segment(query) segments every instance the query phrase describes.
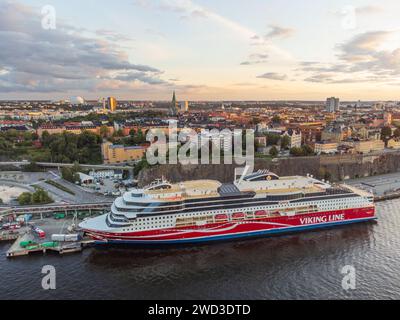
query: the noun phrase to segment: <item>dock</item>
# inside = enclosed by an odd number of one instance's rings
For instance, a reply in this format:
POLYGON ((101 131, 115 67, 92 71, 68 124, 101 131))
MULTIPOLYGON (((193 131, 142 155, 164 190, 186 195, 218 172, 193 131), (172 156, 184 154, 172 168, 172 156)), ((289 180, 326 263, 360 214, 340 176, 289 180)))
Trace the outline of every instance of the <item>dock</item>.
POLYGON ((14 234, 6 233, 1 233, 0 236, 0 241, 12 241, 17 239, 21 236, 20 235, 19 233, 14 234))
POLYGON ((81 241, 69 243, 59 243, 59 245, 55 247, 43 247, 40 243, 31 232, 28 232, 20 236, 19 236, 7 252, 6 254, 8 258, 10 258, 22 256, 26 256, 32 253, 41 253, 45 254, 48 252, 55 252, 61 254, 66 254, 70 253, 81 252, 83 248, 90 245, 94 241, 81 241), (38 243, 37 247, 29 249, 30 248, 21 248, 20 243, 25 241, 32 241, 38 243))
POLYGON ((397 199, 400 198, 400 192, 393 192, 395 193, 384 194, 386 195, 378 196, 374 197, 374 201, 376 202, 380 202, 384 201, 397 199))

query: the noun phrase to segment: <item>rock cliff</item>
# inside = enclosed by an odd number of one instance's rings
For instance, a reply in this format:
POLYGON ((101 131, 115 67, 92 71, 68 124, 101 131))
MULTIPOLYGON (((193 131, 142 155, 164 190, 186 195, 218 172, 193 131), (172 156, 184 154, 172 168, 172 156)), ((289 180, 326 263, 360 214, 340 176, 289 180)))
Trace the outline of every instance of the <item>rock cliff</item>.
MULTIPOLYGON (((268 159, 255 159, 255 170, 262 169, 268 169, 281 176, 292 175, 302 175, 311 174, 319 178, 335 181, 395 172, 400 170, 400 152, 391 152, 378 155, 350 155, 334 156, 312 157, 290 158, 279 159, 275 162, 268 159)), ((184 180, 203 179, 214 179, 224 182, 233 182, 235 165, 177 165, 160 165, 140 171, 138 178, 140 187, 146 185, 158 178, 164 177, 173 182, 184 180)))

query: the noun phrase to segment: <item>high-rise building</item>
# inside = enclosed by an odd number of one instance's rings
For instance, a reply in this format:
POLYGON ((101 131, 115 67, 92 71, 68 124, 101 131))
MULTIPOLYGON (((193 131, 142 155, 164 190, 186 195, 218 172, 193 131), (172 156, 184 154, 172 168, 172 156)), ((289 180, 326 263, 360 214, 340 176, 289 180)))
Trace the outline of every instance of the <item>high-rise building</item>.
POLYGON ((180 106, 181 112, 188 112, 189 110, 189 102, 187 101, 185 101, 181 103, 180 106))
POLYGON ((107 107, 109 111, 114 112, 116 111, 117 107, 117 102, 116 98, 112 97, 108 97, 107 100, 107 107))
POLYGON ((333 113, 340 110, 340 103, 339 98, 331 97, 332 98, 328 98, 326 102, 326 111, 332 113, 333 113))
POLYGON ((107 111, 107 100, 104 98, 103 98, 100 100, 102 104, 102 109, 103 113, 106 113, 107 111))

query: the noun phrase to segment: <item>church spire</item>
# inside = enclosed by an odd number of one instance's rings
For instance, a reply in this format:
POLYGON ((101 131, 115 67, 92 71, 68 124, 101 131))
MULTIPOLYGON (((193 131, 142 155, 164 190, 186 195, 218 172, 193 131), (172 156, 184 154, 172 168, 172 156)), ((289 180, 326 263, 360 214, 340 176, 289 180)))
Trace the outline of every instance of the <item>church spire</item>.
POLYGON ((173 94, 172 103, 175 104, 176 104, 176 96, 175 91, 174 89, 173 94))
POLYGON ((170 115, 172 116, 176 116, 177 112, 177 103, 175 90, 174 89, 173 94, 170 110, 170 115))

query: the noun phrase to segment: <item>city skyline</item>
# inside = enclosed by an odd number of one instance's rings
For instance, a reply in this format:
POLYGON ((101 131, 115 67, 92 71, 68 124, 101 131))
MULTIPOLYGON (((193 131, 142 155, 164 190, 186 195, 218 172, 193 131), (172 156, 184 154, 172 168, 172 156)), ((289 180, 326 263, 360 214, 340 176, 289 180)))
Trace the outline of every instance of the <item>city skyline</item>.
POLYGON ((326 97, 337 96, 344 100, 398 100, 397 93, 400 79, 400 33, 394 12, 400 8, 398 1, 321 1, 317 3, 310 1, 270 1, 252 0, 244 4, 238 1, 162 0, 157 1, 123 0, 113 4, 102 1, 69 2, 53 1, 0 1, 0 41, 4 44, 0 54, 0 99, 66 99, 72 96, 81 96, 89 100, 112 95, 122 100, 169 100, 174 89, 182 100, 313 100, 324 101, 326 97), (56 29, 43 28, 43 7, 47 5, 53 6, 56 14, 56 29))

